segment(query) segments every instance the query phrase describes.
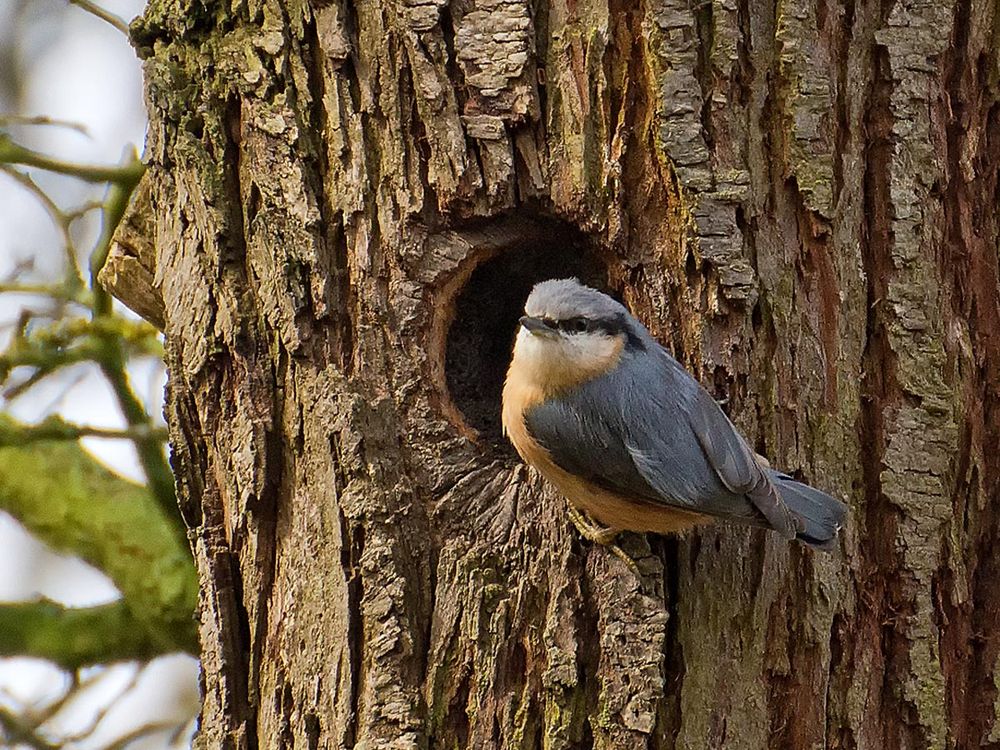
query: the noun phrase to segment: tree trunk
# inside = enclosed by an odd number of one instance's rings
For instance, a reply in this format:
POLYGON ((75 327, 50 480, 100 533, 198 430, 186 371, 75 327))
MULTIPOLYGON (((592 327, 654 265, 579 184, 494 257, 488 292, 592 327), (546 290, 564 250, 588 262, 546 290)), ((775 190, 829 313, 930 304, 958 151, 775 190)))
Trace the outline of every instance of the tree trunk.
POLYGON ((228 4, 154 0, 132 31, 145 65, 150 117, 146 217, 155 249, 147 291, 162 296, 170 374, 168 409, 180 499, 200 570, 204 700, 199 743, 210 748, 999 748, 1000 612, 1000 295, 997 204, 1000 157, 1000 15, 997 0, 655 0, 603 3, 511 0, 252 0, 228 4), (500 388, 520 307, 533 281, 576 274, 615 293, 696 373, 771 464, 848 500, 853 512, 839 552, 826 556, 760 531, 721 524, 674 538, 625 534, 622 544, 641 566, 640 578, 606 550, 581 540, 567 521, 564 501, 516 458, 498 430, 500 388))

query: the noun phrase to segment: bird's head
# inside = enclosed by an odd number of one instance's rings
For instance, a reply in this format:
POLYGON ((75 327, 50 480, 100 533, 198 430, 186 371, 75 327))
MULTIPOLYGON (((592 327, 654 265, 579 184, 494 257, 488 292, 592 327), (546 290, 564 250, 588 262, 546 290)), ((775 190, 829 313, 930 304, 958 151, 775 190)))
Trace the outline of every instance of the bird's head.
POLYGON ((644 349, 645 329, 622 305, 610 297, 573 279, 561 279, 541 282, 534 287, 527 300, 515 343, 512 370, 520 367, 522 376, 549 391, 557 391, 573 387, 605 373, 617 366, 623 352, 644 349))

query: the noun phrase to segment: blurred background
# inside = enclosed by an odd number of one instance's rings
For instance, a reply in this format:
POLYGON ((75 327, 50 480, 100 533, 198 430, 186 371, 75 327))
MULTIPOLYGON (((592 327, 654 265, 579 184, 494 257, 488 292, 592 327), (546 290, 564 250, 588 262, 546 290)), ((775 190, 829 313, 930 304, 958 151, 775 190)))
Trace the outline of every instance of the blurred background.
MULTIPOLYGON (((102 647, 87 649, 88 634, 75 631, 89 621, 73 615, 105 616, 123 597, 119 580, 94 566, 115 550, 102 539, 85 538, 87 498, 63 498, 31 479, 18 461, 44 458, 54 487, 78 485, 75 479, 58 480, 60 469, 79 473, 77 450, 85 475, 92 458, 116 473, 107 480, 126 494, 139 490, 124 480, 145 484, 151 466, 162 469, 149 445, 163 440, 162 399, 165 378, 156 330, 91 288, 90 258, 107 251, 107 231, 117 220, 115 204, 135 186, 131 181, 100 181, 89 173, 75 174, 74 165, 116 167, 141 153, 145 127, 140 65, 117 18, 126 23, 143 10, 139 0, 102 0, 98 8, 85 0, 0 0, 0 395, 0 410, 5 416, 0 449, 0 747, 137 748, 189 747, 199 702, 196 658, 177 651, 169 637, 154 648, 132 644, 139 627, 127 617, 106 632, 102 647), (43 511, 71 502, 83 507, 83 527, 55 529, 43 511), (146 414, 125 417, 131 394, 146 414), (117 354, 111 365, 103 358, 109 345, 117 354), (19 489, 11 489, 15 463, 19 489), (117 361, 127 378, 115 378, 117 361)), ((139 622, 149 607, 138 600, 123 602, 139 622)), ((172 498, 151 499, 151 513, 164 512, 172 498)), ((130 530, 142 534, 141 514, 130 530)), ((107 491, 93 502, 109 502, 107 491)))

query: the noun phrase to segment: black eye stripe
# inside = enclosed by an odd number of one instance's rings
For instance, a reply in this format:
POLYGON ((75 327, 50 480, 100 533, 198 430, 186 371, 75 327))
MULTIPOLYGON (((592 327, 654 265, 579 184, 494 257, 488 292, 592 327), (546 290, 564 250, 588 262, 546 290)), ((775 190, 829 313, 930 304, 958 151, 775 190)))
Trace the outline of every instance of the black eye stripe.
POLYGON ((618 315, 613 317, 588 318, 580 316, 558 319, 548 316, 537 318, 550 330, 563 332, 567 334, 600 333, 610 336, 626 335, 630 347, 644 348, 641 340, 630 328, 624 315, 618 315))
POLYGON ((549 330, 560 331, 569 335, 598 332, 612 337, 624 335, 627 340, 627 348, 642 350, 646 348, 641 337, 629 326, 627 318, 623 315, 616 315, 612 317, 588 318, 580 316, 558 319, 546 316, 539 319, 549 330))

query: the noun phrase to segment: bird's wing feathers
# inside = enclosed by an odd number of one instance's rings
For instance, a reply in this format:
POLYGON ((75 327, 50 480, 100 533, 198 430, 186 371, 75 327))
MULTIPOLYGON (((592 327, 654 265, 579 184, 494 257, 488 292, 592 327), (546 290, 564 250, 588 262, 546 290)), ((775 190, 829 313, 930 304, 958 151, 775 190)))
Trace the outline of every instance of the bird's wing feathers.
POLYGON ((615 491, 683 509, 771 526, 790 538, 795 535, 795 522, 743 439, 709 394, 663 350, 648 351, 636 357, 625 357, 617 368, 559 398, 540 404, 525 415, 528 429, 561 468, 615 491))
POLYGON ((705 456, 719 478, 729 491, 746 497, 764 516, 772 527, 788 538, 794 538, 797 530, 795 519, 781 498, 777 489, 768 478, 753 452, 715 401, 704 389, 698 386, 693 408, 686 410, 687 420, 705 456))
POLYGON ((627 446, 617 434, 600 409, 588 408, 590 400, 585 397, 570 396, 547 401, 529 411, 525 418, 529 432, 550 454, 555 463, 563 469, 607 489, 639 497, 655 502, 659 501, 659 494, 637 469, 627 446))

